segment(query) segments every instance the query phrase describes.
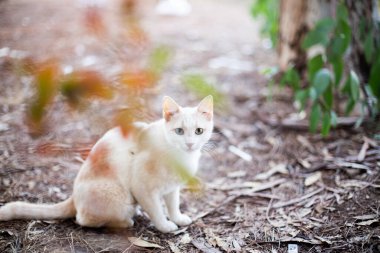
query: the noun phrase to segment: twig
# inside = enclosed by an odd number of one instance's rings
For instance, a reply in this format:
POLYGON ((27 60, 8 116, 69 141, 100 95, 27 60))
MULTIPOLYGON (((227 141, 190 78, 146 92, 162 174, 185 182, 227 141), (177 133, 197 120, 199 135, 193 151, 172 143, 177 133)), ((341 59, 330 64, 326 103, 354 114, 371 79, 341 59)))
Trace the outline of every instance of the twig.
POLYGON ((317 194, 324 190, 324 188, 320 188, 316 190, 299 198, 293 199, 289 201, 285 202, 280 202, 273 205, 273 208, 279 208, 295 204, 304 200, 311 197, 312 196, 317 194))

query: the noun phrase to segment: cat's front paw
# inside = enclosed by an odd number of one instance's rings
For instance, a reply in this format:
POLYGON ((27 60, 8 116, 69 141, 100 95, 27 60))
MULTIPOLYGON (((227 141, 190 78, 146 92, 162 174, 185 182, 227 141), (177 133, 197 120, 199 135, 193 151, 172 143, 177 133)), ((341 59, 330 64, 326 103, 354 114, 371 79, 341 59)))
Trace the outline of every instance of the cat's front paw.
POLYGON ((157 224, 155 225, 158 230, 164 233, 172 232, 178 229, 178 226, 174 223, 171 221, 167 221, 164 223, 157 224))
POLYGON ((172 219, 177 225, 182 226, 186 226, 192 223, 192 219, 188 216, 184 214, 181 214, 176 216, 172 219))

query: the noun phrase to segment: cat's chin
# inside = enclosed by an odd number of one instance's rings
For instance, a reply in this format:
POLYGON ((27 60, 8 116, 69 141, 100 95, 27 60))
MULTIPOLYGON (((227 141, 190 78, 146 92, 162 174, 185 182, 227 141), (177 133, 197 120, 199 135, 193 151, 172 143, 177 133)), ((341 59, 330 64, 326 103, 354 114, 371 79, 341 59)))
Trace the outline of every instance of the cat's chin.
POLYGON ((193 153, 197 151, 199 149, 195 148, 184 148, 186 149, 182 149, 187 153, 193 153))

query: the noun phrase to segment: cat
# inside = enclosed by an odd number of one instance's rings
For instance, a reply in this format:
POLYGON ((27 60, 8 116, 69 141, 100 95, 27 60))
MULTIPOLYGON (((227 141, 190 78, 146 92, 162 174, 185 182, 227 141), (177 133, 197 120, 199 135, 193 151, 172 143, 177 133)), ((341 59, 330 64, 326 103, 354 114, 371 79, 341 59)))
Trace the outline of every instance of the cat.
POLYGON ((202 148, 209 140, 213 130, 213 99, 211 95, 203 99, 197 107, 181 107, 171 98, 167 96, 163 98, 163 118, 152 123, 136 122, 132 125, 134 130, 126 135, 120 127, 115 127, 104 134, 93 147, 74 180, 73 191, 72 195, 64 201, 56 204, 35 204, 23 202, 11 202, 0 208, 0 221, 16 219, 63 219, 75 217, 79 225, 89 227, 110 227, 125 228, 134 226, 133 218, 138 204, 147 213, 155 227, 162 232, 169 232, 177 230, 179 226, 186 226, 192 222, 191 218, 180 211, 180 187, 186 184, 180 170, 184 169, 187 174, 193 176, 197 171, 202 148), (165 214, 162 198, 166 204, 168 219, 165 214))

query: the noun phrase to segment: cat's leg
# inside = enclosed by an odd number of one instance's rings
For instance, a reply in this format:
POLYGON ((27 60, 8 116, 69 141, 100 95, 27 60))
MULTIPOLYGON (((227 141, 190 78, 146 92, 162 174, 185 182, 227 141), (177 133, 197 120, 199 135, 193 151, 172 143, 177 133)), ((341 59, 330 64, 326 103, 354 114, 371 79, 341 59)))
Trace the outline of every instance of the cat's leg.
POLYGON ((180 193, 180 187, 179 187, 175 189, 175 190, 168 194, 164 196, 165 202, 167 207, 170 220, 171 220, 178 225, 183 226, 189 225, 192 221, 190 217, 186 215, 181 213, 179 208, 180 204, 180 199, 179 201, 180 193))
POLYGON ((146 192, 144 188, 134 192, 134 196, 138 202, 145 212, 147 212, 151 220, 157 229, 162 232, 169 232, 174 231, 178 229, 177 225, 171 221, 167 219, 164 213, 162 203, 160 203, 160 197, 158 193, 152 192, 146 192))

